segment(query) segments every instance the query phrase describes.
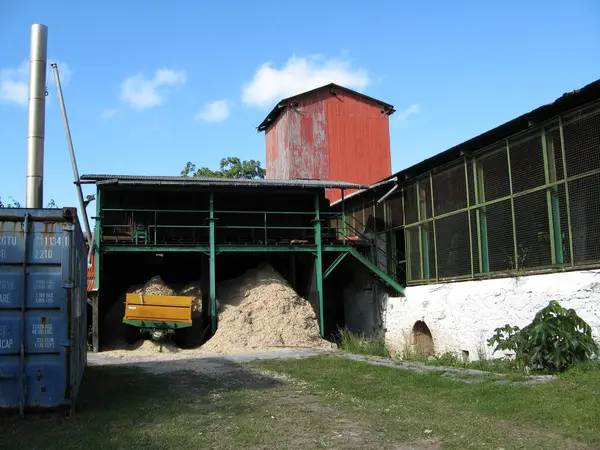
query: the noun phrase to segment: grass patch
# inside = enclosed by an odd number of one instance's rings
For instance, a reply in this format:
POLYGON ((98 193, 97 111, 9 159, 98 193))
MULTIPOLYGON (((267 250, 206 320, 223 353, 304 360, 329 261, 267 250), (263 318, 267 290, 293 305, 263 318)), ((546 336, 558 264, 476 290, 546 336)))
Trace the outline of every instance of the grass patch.
POLYGON ((389 354, 386 348, 384 338, 373 338, 367 337, 362 333, 358 334, 352 332, 346 328, 341 328, 338 332, 339 348, 348 353, 358 354, 372 356, 389 357, 389 354))
POLYGON ((425 375, 333 357, 319 357, 301 361, 264 361, 253 364, 259 367, 283 373, 308 383, 317 395, 325 396, 335 408, 348 410, 369 418, 373 429, 385 436, 408 439, 424 435, 426 429, 432 431, 426 435, 446 448, 594 448, 600 447, 600 366, 588 365, 573 369, 551 383, 535 385, 495 385, 490 381, 474 384, 460 383, 441 376, 425 375))

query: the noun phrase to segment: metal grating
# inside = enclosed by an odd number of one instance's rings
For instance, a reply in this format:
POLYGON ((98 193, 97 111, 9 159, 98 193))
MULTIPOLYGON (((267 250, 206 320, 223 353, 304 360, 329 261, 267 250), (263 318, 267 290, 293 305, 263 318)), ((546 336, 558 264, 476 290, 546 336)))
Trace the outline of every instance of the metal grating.
POLYGON ((569 190, 569 204, 571 216, 571 226, 573 245, 573 253, 575 265, 589 264, 600 260, 600 174, 596 174, 591 176, 569 182, 568 186, 569 190))
POLYGON ((512 174, 513 193, 522 192, 545 184, 544 158, 541 135, 539 129, 531 135, 517 140, 509 140, 510 156, 510 162, 512 174))
POLYGON ((576 115, 564 121, 563 126, 563 131, 566 163, 567 167, 567 172, 569 177, 585 173, 594 170, 600 169, 600 109, 595 107, 595 110, 576 115))
POLYGON ((439 279, 463 276, 471 273, 471 256, 469 240, 469 228, 467 212, 462 212, 440 219, 436 219, 435 223, 436 229, 437 250, 438 260, 437 264, 439 279))
POLYGON ((458 165, 434 174, 432 178, 434 205, 434 211, 436 215, 439 215, 462 209, 467 206, 466 186, 465 169, 462 160, 458 165))
POLYGON ((424 174, 402 186, 404 197, 394 196, 387 199, 386 230, 401 225, 404 216, 408 284, 416 284, 456 278, 484 277, 493 274, 507 275, 532 270, 600 265, 600 103, 535 126, 526 133, 508 139, 464 157, 451 166, 424 174))
POLYGON ((517 252, 516 259, 519 269, 543 267, 552 265, 551 241, 552 237, 549 230, 547 195, 546 191, 538 191, 516 198, 514 202, 516 229, 517 252))

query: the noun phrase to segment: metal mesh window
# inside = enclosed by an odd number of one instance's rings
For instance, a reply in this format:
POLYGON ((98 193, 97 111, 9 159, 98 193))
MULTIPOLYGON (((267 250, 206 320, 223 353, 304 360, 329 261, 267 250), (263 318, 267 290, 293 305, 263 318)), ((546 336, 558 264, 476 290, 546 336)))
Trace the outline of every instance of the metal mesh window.
POLYGON ((400 193, 390 196, 386 201, 388 212, 388 227, 392 228, 400 226, 403 224, 403 219, 402 198, 400 193))
POLYGON ((509 140, 511 169, 512 175, 513 193, 522 192, 545 184, 544 157, 540 130, 532 134, 532 135, 514 140, 509 140))
POLYGON ((591 176, 569 182, 569 203, 571 215, 571 219, 574 261, 576 265, 581 265, 600 260, 600 174, 596 174, 591 176))
POLYGON ((418 221, 418 208, 417 203, 416 184, 412 183, 404 186, 404 207, 405 219, 407 224, 413 223, 418 221))
POLYGON ((505 147, 500 147, 496 150, 493 150, 488 154, 477 157, 469 166, 470 203, 472 205, 502 198, 510 195, 510 190, 507 153, 505 147))
POLYGON ((467 207, 467 192, 464 165, 461 160, 460 164, 453 167, 434 174, 432 178, 434 206, 434 214, 439 215, 462 209, 467 207))
POLYGON ((375 204, 375 231, 379 232, 385 230, 385 211, 384 204, 385 203, 381 202, 375 204))
POLYGON ((498 203, 479 208, 478 207, 479 215, 476 211, 472 211, 472 226, 474 253, 475 272, 481 273, 496 272, 505 272, 511 269, 511 264, 513 260, 514 250, 514 246, 512 226, 512 217, 510 200, 506 200, 498 203))
POLYGON ((547 196, 546 191, 538 191, 514 199, 517 245, 517 256, 516 261, 519 269, 542 267, 552 265, 551 242, 552 237, 549 232, 549 222, 547 196))
POLYGON ((428 218, 431 218, 433 214, 432 210, 431 187, 429 177, 424 177, 418 181, 418 201, 420 213, 420 220, 424 220, 428 218))
POLYGON ((557 125, 548 128, 545 133, 545 140, 547 156, 549 177, 549 182, 559 181, 564 179, 564 167, 562 155, 562 148, 559 128, 557 125))
POLYGON ((435 223, 436 231, 437 249, 438 261, 437 265, 439 278, 446 278, 462 276, 471 274, 471 256, 469 240, 469 228, 467 212, 462 212, 440 219, 436 219, 435 223))
POLYGON ((563 122, 563 131, 567 172, 569 177, 590 171, 600 169, 600 107, 596 106, 592 111, 583 111, 571 117, 563 122))
POLYGON ((407 248, 407 270, 408 268, 407 278, 409 282, 422 279, 421 262, 420 258, 421 252, 421 247, 419 237, 419 226, 414 226, 406 229, 405 232, 407 248))

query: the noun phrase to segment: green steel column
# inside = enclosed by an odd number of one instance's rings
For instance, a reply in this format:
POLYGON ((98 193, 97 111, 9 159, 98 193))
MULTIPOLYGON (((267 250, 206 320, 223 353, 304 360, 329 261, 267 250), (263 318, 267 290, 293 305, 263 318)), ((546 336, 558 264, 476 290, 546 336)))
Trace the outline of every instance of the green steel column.
POLYGON ((513 187, 513 182, 510 147, 509 139, 506 139, 506 149, 508 168, 509 188, 511 207, 512 226, 514 259, 513 270, 519 270, 520 266, 518 248, 517 240, 516 221, 514 192, 513 187))
POLYGON ((211 190, 210 194, 209 215, 209 240, 210 244, 209 263, 209 296, 211 315, 211 325, 212 333, 215 333, 217 328, 216 287, 216 256, 215 233, 214 201, 214 194, 211 190))
MULTIPOLYGON (((547 207, 548 210, 549 238, 551 250, 551 260, 552 264, 563 264, 564 262, 562 235, 560 219, 560 207, 558 186, 554 186, 546 191, 547 207)), ((555 160, 554 142, 549 140, 543 127, 541 136, 545 178, 546 184, 555 183, 557 179, 555 160)))
POLYGON ((345 209, 344 188, 341 191, 341 201, 342 221, 342 231, 343 243, 346 244, 347 230, 346 228, 347 226, 346 222, 345 209))
POLYGON ((97 187, 96 198, 95 238, 95 251, 94 270, 96 294, 92 298, 92 352, 95 353, 99 352, 99 314, 100 278, 101 256, 100 248, 101 242, 101 229, 102 225, 101 218, 102 213, 101 202, 101 191, 97 187))
POLYGON ((315 263, 316 287, 317 291, 319 308, 319 320, 321 337, 324 337, 325 332, 324 321, 323 294, 323 275, 322 252, 321 220, 320 217, 320 199, 319 194, 315 194, 315 220, 314 224, 315 232, 316 256, 315 263))
POLYGON ((465 156, 463 160, 464 166, 466 193, 467 215, 468 220, 469 240, 470 257, 471 277, 474 277, 474 269, 473 246, 473 239, 471 219, 470 198, 469 184, 468 167, 468 162, 465 156))
POLYGON ((566 160, 563 127, 562 121, 562 117, 559 117, 559 131, 561 148, 561 152, 563 168, 563 174, 565 182, 565 194, 567 215, 568 235, 569 246, 570 260, 570 265, 574 267, 574 252, 573 248, 572 225, 570 204, 569 185, 567 181, 568 177, 566 160))

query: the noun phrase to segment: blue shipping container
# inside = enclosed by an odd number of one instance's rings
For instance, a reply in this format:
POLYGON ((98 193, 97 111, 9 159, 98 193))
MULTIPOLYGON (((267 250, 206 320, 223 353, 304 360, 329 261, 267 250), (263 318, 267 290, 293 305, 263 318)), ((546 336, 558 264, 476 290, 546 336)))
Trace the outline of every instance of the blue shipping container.
POLYGON ((73 407, 87 363, 87 319, 86 246, 75 208, 58 209, 0 209, 0 409, 19 409, 22 415, 26 409, 39 408, 73 407))

